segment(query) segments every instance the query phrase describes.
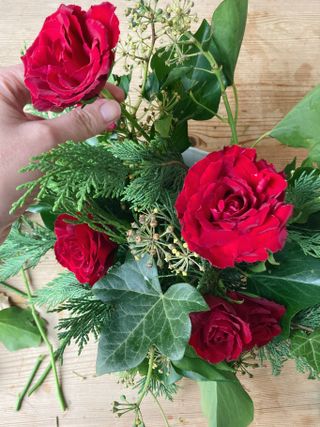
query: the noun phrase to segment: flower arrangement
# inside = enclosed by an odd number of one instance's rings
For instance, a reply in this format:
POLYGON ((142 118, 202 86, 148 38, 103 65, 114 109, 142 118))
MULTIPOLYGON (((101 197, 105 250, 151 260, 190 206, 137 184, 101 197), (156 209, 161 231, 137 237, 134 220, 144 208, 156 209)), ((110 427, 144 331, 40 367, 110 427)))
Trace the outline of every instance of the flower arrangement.
MULTIPOLYGON (((57 395, 63 409, 67 407, 56 369, 71 341, 78 344, 80 354, 92 334, 98 340, 97 371, 99 375, 118 371, 122 384, 137 388, 138 398, 133 403, 124 396, 112 406, 118 417, 132 412, 135 426, 144 426, 141 402, 150 393, 159 405, 159 397, 173 399, 182 376, 198 381, 203 409, 210 426, 247 427, 253 419, 253 403, 238 379, 238 374, 252 375, 253 368, 268 360, 277 375, 286 360, 294 359, 299 370, 316 379, 320 374, 320 245, 319 222, 320 202, 319 145, 320 87, 316 87, 271 131, 257 139, 255 146, 268 136, 288 146, 307 148, 307 156, 300 166, 294 160, 281 172, 265 160, 257 160, 256 149, 239 146, 237 132, 238 103, 234 74, 247 20, 248 0, 223 0, 213 14, 211 23, 203 19, 195 33, 190 25, 196 21, 190 0, 175 0, 162 9, 157 0, 139 0, 126 11, 131 32, 126 40, 119 42, 119 22, 113 4, 106 2, 84 11, 79 7, 61 5, 56 12, 47 18, 38 36, 22 57, 25 70, 25 83, 31 94, 33 105, 26 106, 28 112, 48 118, 74 108, 83 108, 98 97, 112 98, 105 85, 108 80, 121 88, 125 94, 120 121, 100 135, 82 142, 69 141, 31 160, 22 172, 39 171, 39 177, 19 188, 25 192, 11 210, 24 207, 31 194, 36 192, 35 203, 27 211, 41 213, 42 225, 25 214, 18 219, 0 250, 0 278, 2 286, 13 289, 5 281, 21 271, 25 282, 30 309, 6 308, 0 311, 0 339, 10 351, 46 343, 51 361, 39 378, 35 379, 43 359, 38 360, 17 405, 19 410, 24 397, 38 389, 52 369, 55 378, 57 395), (230 126, 230 143, 221 150, 208 154, 189 147, 188 120, 208 120, 214 117, 230 126), (59 263, 68 270, 33 295, 27 270, 36 266, 44 254, 53 247, 59 263), (39 305, 63 314, 57 325, 60 345, 54 350, 46 334, 45 324, 36 309, 39 305), (235 99, 235 112, 231 107, 228 88, 232 88, 235 99), (15 325, 14 334, 1 325, 15 325)), ((170 423, 163 413, 165 426, 170 423)))

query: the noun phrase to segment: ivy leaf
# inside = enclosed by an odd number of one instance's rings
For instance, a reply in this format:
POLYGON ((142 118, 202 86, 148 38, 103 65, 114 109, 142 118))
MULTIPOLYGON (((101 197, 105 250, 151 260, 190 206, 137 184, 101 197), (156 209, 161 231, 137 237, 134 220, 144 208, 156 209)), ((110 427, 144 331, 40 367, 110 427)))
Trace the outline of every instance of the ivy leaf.
POLYGON ((299 246, 291 242, 286 244, 285 249, 275 256, 280 265, 272 265, 264 272, 256 274, 252 273, 248 273, 248 282, 247 291, 274 301, 283 305, 286 307, 286 312, 281 321, 283 330, 282 337, 286 339, 289 335, 291 319, 299 312, 304 309, 320 303, 320 264, 318 260, 311 256, 305 256, 299 246))
POLYGON ((201 404, 203 413, 208 419, 208 427, 246 427, 250 425, 253 420, 254 414, 254 408, 253 403, 250 397, 243 388, 239 381, 234 377, 236 382, 199 382, 199 385, 201 393, 201 404))
POLYGON ((20 349, 40 346, 42 339, 37 327, 34 322, 30 309, 23 309, 16 307, 11 307, 0 311, 0 342, 2 342, 8 350, 15 351, 20 349))
POLYGON ((309 158, 319 164, 320 164, 320 122, 319 118, 320 114, 320 85, 319 85, 306 95, 287 115, 270 133, 269 135, 279 141, 283 144, 294 147, 301 147, 309 150, 309 158))
POLYGON ((196 381, 236 381, 234 374, 234 370, 230 366, 223 362, 216 364, 212 364, 200 358, 193 349, 190 345, 186 350, 184 357, 180 360, 173 360, 172 363, 177 373, 196 381))
POLYGON ((191 331, 191 325, 189 313, 209 309, 199 292, 190 285, 185 283, 181 283, 171 286, 165 294, 162 293, 156 266, 152 263, 150 268, 150 257, 146 256, 138 262, 130 255, 122 266, 111 269, 106 276, 93 287, 93 291, 97 298, 108 304, 114 304, 114 309, 102 332, 99 344, 97 366, 97 373, 101 374, 126 370, 138 366, 146 356, 150 346, 155 345, 160 352, 171 359, 182 359, 191 331))
POLYGON ((310 366, 315 369, 317 373, 320 373, 320 330, 316 330, 309 335, 302 331, 298 331, 294 333, 291 337, 291 349, 293 354, 297 357, 301 357, 306 359, 310 366))
POLYGON ((216 46, 217 50, 214 56, 218 63, 223 66, 223 71, 230 85, 232 84, 234 79, 234 73, 241 46, 245 30, 248 10, 248 0, 224 0, 215 11, 212 18, 212 25, 213 39, 216 46))

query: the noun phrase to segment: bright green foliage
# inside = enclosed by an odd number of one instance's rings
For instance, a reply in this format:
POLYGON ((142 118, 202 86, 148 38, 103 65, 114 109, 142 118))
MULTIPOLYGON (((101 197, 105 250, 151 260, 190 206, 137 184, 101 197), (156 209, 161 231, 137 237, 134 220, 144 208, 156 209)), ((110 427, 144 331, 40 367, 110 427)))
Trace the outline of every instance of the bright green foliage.
POLYGON ((104 302, 115 306, 111 316, 104 327, 99 344, 97 367, 98 374, 124 370, 136 367, 143 361, 150 347, 154 344, 160 352, 171 359, 179 359, 183 356, 191 331, 191 322, 188 313, 206 310, 207 305, 200 294, 191 286, 185 283, 174 284, 163 295, 159 281, 157 269, 148 255, 137 263, 130 255, 122 266, 112 268, 105 277, 96 284, 93 289, 94 294, 104 302))
POLYGON ((164 199, 168 193, 174 198, 182 187, 186 172, 186 168, 179 153, 172 151, 168 151, 168 145, 162 141, 155 141, 151 144, 147 145, 132 141, 127 140, 122 142, 114 143, 110 149, 111 153, 117 158, 123 161, 132 170, 131 181, 124 191, 123 200, 131 203, 133 207, 137 207, 143 209, 154 207, 155 203, 164 199))
POLYGON ((305 255, 308 255, 316 258, 320 258, 320 233, 314 232, 304 229, 305 230, 293 229, 289 229, 289 239, 299 245, 305 255))
POLYGON ((30 194, 39 186, 40 191, 37 197, 39 200, 48 199, 54 199, 53 210, 62 210, 71 203, 74 207, 74 211, 81 211, 85 202, 91 199, 114 197, 119 197, 123 190, 127 176, 127 168, 109 152, 106 146, 102 145, 91 145, 85 142, 79 143, 67 142, 39 156, 34 158, 30 165, 24 168, 23 172, 39 170, 43 175, 36 180, 22 185, 19 188, 25 190, 25 194, 13 205, 13 209, 17 209, 23 205, 30 194))
POLYGON ((299 325, 303 327, 313 329, 320 328, 320 306, 319 304, 314 306, 300 312, 297 315, 294 319, 294 323, 299 325))
POLYGON ((175 369, 177 373, 181 375, 196 381, 237 381, 232 368, 224 362, 217 364, 211 364, 200 358, 195 352, 192 347, 187 347, 184 357, 180 360, 175 360, 172 362, 175 369))
POLYGON ((311 214, 320 211, 320 177, 318 169, 306 168, 298 168, 289 180, 289 184, 286 193, 286 201, 294 205, 294 214, 291 221, 298 223, 305 223, 311 214))
POLYGON ((309 365, 319 374, 320 372, 320 329, 313 331, 310 335, 303 331, 298 331, 294 333, 291 337, 291 345, 293 356, 305 358, 309 365))
POLYGON ((28 268, 36 266, 42 257, 48 250, 52 248, 55 242, 55 236, 50 230, 30 221, 24 219, 23 224, 19 221, 12 226, 10 233, 6 240, 0 247, 0 280, 5 280, 19 273, 19 272, 23 267, 28 268))
POLYGON ((78 352, 81 353, 84 347, 88 343, 91 334, 93 335, 95 340, 97 340, 106 321, 110 316, 112 310, 112 306, 103 303, 99 300, 95 299, 91 291, 86 291, 87 295, 81 298, 70 299, 59 306, 53 311, 62 312, 66 310, 69 312, 69 316, 59 320, 57 327, 58 331, 58 336, 61 342, 60 353, 61 351, 61 357, 66 347, 73 341, 78 345, 78 352))
POLYGON ((309 156, 310 160, 320 164, 320 123, 319 119, 320 111, 320 86, 318 86, 307 94, 288 114, 270 133, 270 136, 289 146, 296 147, 302 147, 309 150, 309 156))
POLYGON ((23 309, 16 307, 10 307, 0 311, 0 342, 2 342, 8 350, 15 351, 20 349, 39 346, 41 344, 42 340, 41 336, 32 316, 31 310, 27 309, 23 309))
POLYGON ((243 38, 245 30, 247 17, 248 5, 248 0, 224 0, 215 11, 212 18, 212 27, 214 43, 217 47, 216 58, 217 62, 223 66, 223 71, 229 82, 232 84, 234 79, 234 73, 243 38))
POLYGON ((283 250, 275 256, 280 265, 271 265, 266 272, 254 274, 249 272, 248 279, 248 291, 284 305, 286 308, 286 313, 282 319, 282 323, 283 331, 282 336, 285 338, 289 336, 289 331, 291 320, 298 312, 302 310, 320 303, 320 264, 318 260, 313 257, 304 255, 299 246, 288 242, 283 250))
POLYGON ((208 418, 208 427, 246 427, 250 425, 253 420, 254 414, 254 410, 253 403, 250 397, 243 388, 239 381, 233 382, 199 382, 199 385, 201 393, 201 404, 204 415, 208 418))
POLYGON ((277 341, 273 340, 265 346, 260 348, 258 353, 261 366, 265 360, 269 361, 271 365, 272 370, 272 374, 276 376, 280 374, 282 369, 285 362, 291 358, 290 345, 290 341, 288 340, 277 341))
MULTIPOLYGON (((38 290, 34 301, 36 305, 41 306, 46 305, 47 310, 51 310, 57 308, 61 304, 71 299, 82 299, 88 296, 92 292, 88 288, 78 282, 73 273, 69 272, 60 274, 57 278, 50 282, 44 287, 38 290)), ((94 316, 94 313, 91 314, 94 316)))

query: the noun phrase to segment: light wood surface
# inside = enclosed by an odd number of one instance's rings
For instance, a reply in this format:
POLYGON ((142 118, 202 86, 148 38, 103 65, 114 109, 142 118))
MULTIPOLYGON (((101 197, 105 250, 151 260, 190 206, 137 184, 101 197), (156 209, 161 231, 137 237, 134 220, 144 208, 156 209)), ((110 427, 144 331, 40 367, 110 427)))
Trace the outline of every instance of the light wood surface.
MULTIPOLYGON (((320 82, 320 0, 251 0, 247 30, 236 76, 240 101, 239 135, 241 143, 251 143, 284 116, 307 91, 320 82)), ((53 381, 51 376, 40 391, 26 401, 20 413, 14 411, 16 396, 22 389, 38 354, 45 352, 45 348, 9 353, 0 343, 0 426, 9 427, 52 427, 58 425, 65 427, 123 427, 132 426, 129 418, 118 419, 111 413, 111 402, 122 394, 122 387, 114 376, 95 377, 96 344, 92 342, 79 359, 74 348, 68 349, 61 372, 69 410, 62 415, 55 399, 53 381)), ((281 377, 271 377, 269 369, 258 369, 253 379, 242 378, 243 383, 255 401, 255 427, 315 427, 320 425, 320 384, 296 373, 293 364, 288 364, 281 377)), ((51 0, 0 0, 0 66, 18 63, 20 50, 24 43, 30 44, 39 30, 44 18, 55 10, 60 2, 51 0)), ((207 425, 200 412, 197 385, 189 381, 182 381, 180 390, 174 403, 164 402, 172 427, 203 427, 207 425)), ((192 133, 203 146, 211 150, 225 144, 230 132, 216 120, 204 123, 196 122, 191 125, 192 133)), ((266 140, 258 148, 259 154, 281 167, 296 154, 271 140, 266 140)), ((52 254, 48 254, 32 276, 34 287, 40 287, 56 276, 61 269, 56 263, 52 254)), ((147 399, 145 405, 147 425, 151 427, 164 426, 161 417, 152 400, 147 399)), ((219 0, 194 0, 199 18, 208 17, 219 0)), ((122 17, 126 1, 114 0, 122 17)), ((95 1, 76 1, 80 6, 87 7, 95 1)), ((22 281, 18 278, 11 281, 20 287, 22 281)), ((54 325, 52 317, 49 324, 54 325)), ((122 18, 124 30, 126 25, 122 18)))

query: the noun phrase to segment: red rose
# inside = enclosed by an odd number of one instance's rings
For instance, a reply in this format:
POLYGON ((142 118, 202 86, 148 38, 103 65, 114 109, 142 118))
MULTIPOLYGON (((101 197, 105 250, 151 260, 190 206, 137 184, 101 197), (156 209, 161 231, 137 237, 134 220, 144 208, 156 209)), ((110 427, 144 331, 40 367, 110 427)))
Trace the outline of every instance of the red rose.
POLYGON ((252 336, 252 341, 245 349, 250 349, 256 346, 260 347, 265 345, 281 333, 282 330, 280 326, 279 321, 286 311, 285 307, 267 299, 258 297, 252 297, 235 292, 229 292, 228 294, 233 300, 243 301, 243 303, 234 304, 234 308, 238 316, 243 320, 249 324, 252 336))
POLYGON ((92 286, 101 278, 105 275, 107 271, 113 263, 115 251, 117 247, 116 243, 112 242, 106 234, 95 231, 86 224, 77 224, 64 221, 75 221, 75 218, 66 214, 61 214, 56 220, 54 229, 57 239, 54 248, 56 257, 59 263, 74 273, 80 283, 88 283, 92 286))
POLYGON ((195 313, 190 314, 192 325, 192 331, 190 340, 190 344, 195 350, 199 356, 211 363, 218 363, 225 360, 228 361, 236 360, 244 350, 246 346, 250 343, 252 338, 249 325, 240 318, 234 309, 234 305, 218 297, 207 295, 205 299, 210 307, 210 311, 195 313))
POLYGON ((61 5, 55 13, 47 17, 37 38, 22 58, 25 69, 25 84, 31 93, 33 105, 40 111, 52 110, 58 111, 85 99, 89 99, 97 95, 103 87, 107 79, 114 61, 114 54, 112 50, 116 45, 119 37, 119 22, 114 12, 115 8, 111 3, 105 2, 99 5, 93 6, 85 13, 79 6, 69 5, 61 5))
POLYGON ((283 248, 287 236, 286 223, 292 212, 293 206, 284 203, 284 192, 287 187, 287 183, 282 174, 276 172, 273 165, 269 164, 263 160, 256 161, 256 150, 235 146, 231 146, 210 154, 190 168, 185 181, 184 186, 176 201, 176 208, 182 228, 182 234, 190 249, 210 261, 211 264, 219 268, 231 267, 240 262, 252 263, 258 261, 265 261, 268 257, 268 251, 277 252, 283 248))

